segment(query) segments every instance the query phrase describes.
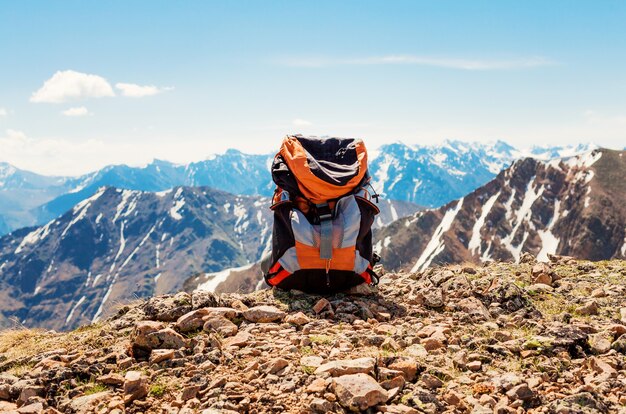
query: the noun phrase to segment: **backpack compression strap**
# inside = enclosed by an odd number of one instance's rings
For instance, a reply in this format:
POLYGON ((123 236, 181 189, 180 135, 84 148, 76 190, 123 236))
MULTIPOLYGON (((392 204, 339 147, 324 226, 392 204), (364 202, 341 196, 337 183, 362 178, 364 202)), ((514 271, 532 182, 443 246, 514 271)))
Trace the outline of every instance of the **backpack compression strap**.
POLYGON ((329 207, 328 203, 315 204, 320 222, 320 259, 331 260, 332 258, 332 212, 329 207))

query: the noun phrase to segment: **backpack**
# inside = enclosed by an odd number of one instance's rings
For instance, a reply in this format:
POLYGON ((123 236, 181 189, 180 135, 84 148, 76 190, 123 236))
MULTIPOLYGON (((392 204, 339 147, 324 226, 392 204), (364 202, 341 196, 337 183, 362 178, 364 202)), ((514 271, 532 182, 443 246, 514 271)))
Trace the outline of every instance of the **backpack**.
POLYGON ((285 138, 279 151, 274 158, 271 169, 273 181, 276 185, 271 207, 274 215, 272 247, 268 270, 264 274, 266 284, 284 289, 295 289, 310 293, 330 293, 345 290, 363 283, 376 285, 379 279, 372 267, 380 258, 373 252, 371 227, 380 209, 371 201, 373 196, 378 204, 378 195, 373 191, 372 196, 366 187, 372 188, 367 170, 367 152, 362 140, 350 138, 321 138, 293 135, 285 138))

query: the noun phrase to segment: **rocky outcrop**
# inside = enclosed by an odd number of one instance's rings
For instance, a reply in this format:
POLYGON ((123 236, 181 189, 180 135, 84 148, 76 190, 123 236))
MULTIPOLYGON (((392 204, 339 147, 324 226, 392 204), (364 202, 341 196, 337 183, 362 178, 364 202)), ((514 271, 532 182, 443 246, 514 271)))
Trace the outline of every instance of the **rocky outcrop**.
POLYGON ((102 322, 65 333, 17 329, 0 333, 0 409, 10 412, 57 413, 237 413, 327 412, 434 413, 447 412, 480 413, 560 412, 623 413, 626 402, 626 327, 619 310, 626 308, 626 261, 591 263, 556 257, 540 271, 551 276, 550 290, 536 286, 538 270, 532 257, 526 257, 525 263, 433 268, 417 273, 386 273, 378 289, 321 297, 268 289, 250 294, 216 294, 201 292, 156 297, 120 309, 118 314, 102 322), (593 301, 596 310, 589 314, 580 308, 593 301), (435 300, 427 293, 437 291, 435 300))

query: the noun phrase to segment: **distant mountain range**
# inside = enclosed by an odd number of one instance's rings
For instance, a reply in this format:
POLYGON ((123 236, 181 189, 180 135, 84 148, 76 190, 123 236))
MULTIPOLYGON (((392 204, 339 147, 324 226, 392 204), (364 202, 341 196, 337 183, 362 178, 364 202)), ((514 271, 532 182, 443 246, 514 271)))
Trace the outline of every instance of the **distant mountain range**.
POLYGON ((468 262, 478 263, 491 260, 517 261, 523 252, 529 252, 546 261, 548 254, 566 255, 593 260, 614 259, 626 259, 626 151, 599 149, 577 156, 549 161, 541 161, 529 158, 517 161, 493 180, 463 197, 437 209, 423 211, 397 221, 376 232, 376 248, 380 253, 386 268, 418 271, 432 265, 468 262))
MULTIPOLYGON (((92 196, 103 186, 142 191, 163 191, 178 186, 206 186, 236 194, 270 196, 273 190, 269 169, 274 154, 260 155, 245 154, 236 150, 229 150, 224 153, 205 160, 184 165, 178 165, 165 161, 157 160, 144 167, 131 167, 124 165, 109 166, 95 172, 78 177, 48 177, 17 169, 6 163, 0 163, 0 235, 24 227, 46 223, 71 209, 80 202, 92 196)), ((389 199, 409 202, 428 207, 436 207, 460 197, 492 179, 501 170, 515 160, 525 156, 546 159, 580 153, 593 148, 592 144, 573 147, 558 147, 536 148, 526 151, 521 151, 501 141, 491 144, 469 143, 457 141, 447 141, 439 146, 410 146, 398 143, 383 146, 379 149, 370 151, 370 170, 374 188, 389 199)))

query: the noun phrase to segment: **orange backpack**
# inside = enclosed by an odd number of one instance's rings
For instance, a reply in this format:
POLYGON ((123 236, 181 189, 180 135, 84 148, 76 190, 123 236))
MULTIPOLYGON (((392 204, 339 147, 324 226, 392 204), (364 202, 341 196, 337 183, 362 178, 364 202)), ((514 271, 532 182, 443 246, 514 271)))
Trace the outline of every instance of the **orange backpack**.
MULTIPOLYGON (((378 277, 372 269, 379 258, 373 251, 371 227, 379 211, 366 187, 371 188, 367 167, 367 152, 362 140, 349 138, 321 138, 297 136, 286 136, 272 166, 272 177, 277 187, 274 194, 271 208, 274 213, 273 242, 269 269, 264 276, 267 284, 285 289, 296 289, 311 293, 327 293, 340 291, 364 283, 374 285, 378 283, 378 277)), ((373 197, 378 203, 378 195, 374 193, 373 197)))

